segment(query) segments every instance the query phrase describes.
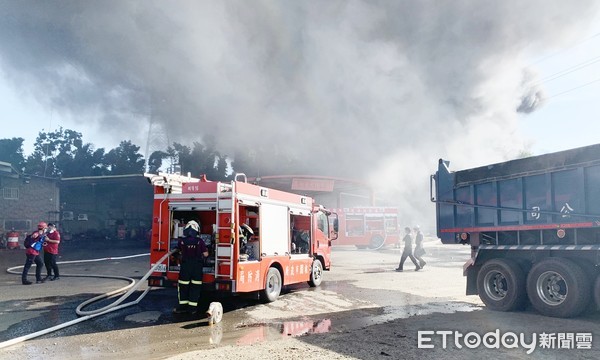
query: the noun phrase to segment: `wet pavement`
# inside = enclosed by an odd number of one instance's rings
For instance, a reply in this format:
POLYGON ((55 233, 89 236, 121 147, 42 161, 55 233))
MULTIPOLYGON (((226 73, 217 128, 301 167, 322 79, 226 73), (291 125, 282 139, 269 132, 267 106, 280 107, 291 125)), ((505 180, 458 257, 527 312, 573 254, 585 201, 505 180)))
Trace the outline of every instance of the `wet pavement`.
MULTIPOLYGON (((163 358, 183 352, 232 346, 242 346, 297 337, 302 338, 312 334, 343 333, 386 324, 401 319, 411 319, 438 314, 466 314, 483 309, 478 297, 464 295, 465 280, 462 276, 462 265, 469 254, 469 247, 439 245, 430 241, 426 258, 428 264, 423 271, 394 272, 401 253, 399 249, 386 249, 377 251, 357 250, 351 247, 334 247, 332 271, 324 272, 324 281, 319 288, 311 288, 305 283, 286 288, 276 303, 262 304, 256 300, 237 297, 222 301, 225 312, 221 323, 209 326, 204 316, 176 315, 171 312, 177 297, 175 289, 152 289, 140 303, 0 350, 0 358, 9 355, 14 359, 43 357, 64 359, 87 358, 104 358, 115 353, 124 358, 163 358)), ((119 256, 142 254, 147 250, 143 244, 124 244, 107 249, 63 248, 60 261, 91 258, 112 257, 104 261, 61 265, 61 280, 27 286, 20 285, 20 276, 4 273, 0 274, 0 343, 76 319, 75 308, 82 302, 97 295, 127 285, 127 281, 103 278, 69 277, 68 274, 96 274, 128 276, 139 280, 149 268, 147 255, 117 260, 119 256)), ((23 251, 0 251, 0 260, 3 268, 19 265, 24 261, 23 251)), ((102 307, 113 299, 91 307, 102 307)), ((211 299, 205 299, 205 308, 211 299)))

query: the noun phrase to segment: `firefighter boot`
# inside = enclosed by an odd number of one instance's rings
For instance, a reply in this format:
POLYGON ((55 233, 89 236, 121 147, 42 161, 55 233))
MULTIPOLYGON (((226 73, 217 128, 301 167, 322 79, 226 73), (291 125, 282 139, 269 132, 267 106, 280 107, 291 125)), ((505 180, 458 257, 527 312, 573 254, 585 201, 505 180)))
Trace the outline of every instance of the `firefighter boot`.
POLYGON ((198 316, 203 314, 201 313, 203 312, 199 311, 199 307, 197 306, 192 305, 188 305, 187 312, 194 316, 198 316))

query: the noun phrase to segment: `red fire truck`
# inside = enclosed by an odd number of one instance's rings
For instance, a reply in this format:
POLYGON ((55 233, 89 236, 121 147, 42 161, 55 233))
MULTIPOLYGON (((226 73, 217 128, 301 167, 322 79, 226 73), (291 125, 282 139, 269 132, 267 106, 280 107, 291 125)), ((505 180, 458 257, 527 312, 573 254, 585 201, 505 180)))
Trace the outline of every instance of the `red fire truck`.
POLYGON ((385 245, 395 245, 399 240, 398 208, 390 207, 353 207, 333 210, 339 215, 339 236, 336 245, 354 245, 359 248, 379 249, 385 245))
MULTIPOLYGON (((310 286, 319 286, 322 280, 323 271, 331 269, 331 241, 337 239, 337 215, 316 204, 312 198, 254 185, 248 183, 244 174, 238 174, 233 182, 216 182, 178 175, 162 174, 145 174, 154 188, 154 202, 151 244, 151 262, 152 266, 176 247, 178 237, 182 236, 186 222, 193 220, 199 223, 201 235, 209 250, 209 256, 204 265, 203 290, 235 295, 246 294, 258 294, 264 301, 269 302, 276 300, 283 286, 307 281, 310 286)), ((180 267, 176 252, 165 260, 148 279, 150 286, 176 286, 180 267)))

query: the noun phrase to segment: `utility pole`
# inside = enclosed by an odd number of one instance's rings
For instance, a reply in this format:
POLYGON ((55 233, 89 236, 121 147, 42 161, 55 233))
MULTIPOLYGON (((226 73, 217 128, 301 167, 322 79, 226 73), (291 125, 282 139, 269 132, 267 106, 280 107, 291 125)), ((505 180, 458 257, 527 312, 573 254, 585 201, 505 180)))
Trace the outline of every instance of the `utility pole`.
POLYGON ((168 130, 159 122, 154 110, 154 104, 152 96, 150 96, 150 106, 148 132, 145 153, 145 171, 148 172, 149 168, 149 156, 156 151, 166 151, 170 143, 169 134, 168 130))

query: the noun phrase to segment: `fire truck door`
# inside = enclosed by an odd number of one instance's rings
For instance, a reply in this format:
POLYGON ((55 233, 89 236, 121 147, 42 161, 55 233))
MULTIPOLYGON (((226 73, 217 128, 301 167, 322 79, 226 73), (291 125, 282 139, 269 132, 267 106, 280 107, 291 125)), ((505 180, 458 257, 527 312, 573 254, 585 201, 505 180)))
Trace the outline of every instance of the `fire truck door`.
POLYGON ((280 256, 286 254, 288 251, 289 228, 288 223, 288 210, 286 206, 262 203, 260 207, 260 229, 261 233, 260 237, 261 241, 261 252, 267 256, 279 255, 280 256))

